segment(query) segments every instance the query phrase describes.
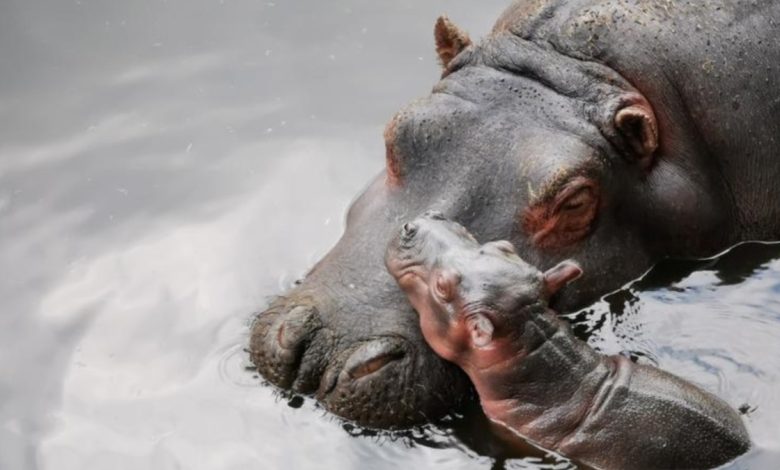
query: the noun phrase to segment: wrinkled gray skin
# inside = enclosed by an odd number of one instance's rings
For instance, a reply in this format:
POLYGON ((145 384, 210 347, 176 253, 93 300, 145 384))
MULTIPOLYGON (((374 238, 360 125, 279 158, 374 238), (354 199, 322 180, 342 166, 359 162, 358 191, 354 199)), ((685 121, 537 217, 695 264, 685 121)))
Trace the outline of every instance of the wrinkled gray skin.
POLYGON ((582 273, 576 264, 564 261, 544 274, 518 257, 510 243, 494 242, 480 245, 463 227, 433 213, 406 224, 388 247, 386 265, 419 313, 424 338, 438 355, 462 368, 474 384, 485 413, 507 439, 516 444, 532 443, 598 469, 674 469, 712 468, 728 462, 749 449, 750 439, 740 417, 727 403, 680 378, 653 367, 635 364, 623 356, 602 356, 574 336, 567 323, 548 307, 549 296, 582 273))
POLYGON ((493 32, 479 43, 458 50, 431 94, 402 110, 387 127, 389 174, 379 175, 351 205, 344 236, 298 285, 259 315, 252 329, 251 357, 262 375, 277 386, 317 397, 329 411, 372 427, 404 426, 432 419, 452 409, 469 391, 468 381, 458 369, 435 356, 421 336, 415 313, 383 266, 383 251, 400 223, 433 208, 469 228, 479 239, 508 239, 527 262, 545 269, 568 257, 576 257, 585 272, 581 280, 552 301, 558 311, 578 307, 634 278, 663 256, 705 256, 743 239, 778 239, 780 222, 780 158, 776 158, 780 133, 780 43, 776 37, 780 21, 780 2, 690 1, 629 2, 604 0, 516 1, 500 18, 493 32), (556 200, 563 186, 584 176, 599 187, 595 217, 573 237, 556 244, 540 244, 523 221, 530 207, 556 200), (642 104, 655 125, 617 126, 619 112, 632 103, 642 104))

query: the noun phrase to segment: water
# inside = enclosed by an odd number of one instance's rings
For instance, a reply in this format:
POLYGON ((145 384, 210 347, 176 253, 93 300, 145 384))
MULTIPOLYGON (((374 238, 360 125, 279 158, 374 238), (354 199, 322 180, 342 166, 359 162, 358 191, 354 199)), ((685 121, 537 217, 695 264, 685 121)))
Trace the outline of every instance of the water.
MULTIPOLYGON (((486 32, 506 2, 453 0, 357 2, 197 0, 128 2, 6 0, 0 7, 0 293, 0 469, 119 469, 510 468, 567 468, 566 462, 494 458, 497 451, 477 412, 397 435, 359 429, 324 413, 311 401, 279 394, 247 370, 245 346, 250 316, 297 278, 338 239, 347 203, 383 165, 383 123, 406 102, 426 93, 439 75, 431 41, 435 17, 444 11, 476 37, 486 32)), ((731 401, 755 408, 747 420, 759 449, 733 468, 776 468, 778 463, 780 403, 776 403, 780 370, 780 248, 753 244, 725 257, 722 265, 673 263, 577 317, 578 330, 589 334, 593 344, 608 352, 627 351, 695 381, 731 401)))

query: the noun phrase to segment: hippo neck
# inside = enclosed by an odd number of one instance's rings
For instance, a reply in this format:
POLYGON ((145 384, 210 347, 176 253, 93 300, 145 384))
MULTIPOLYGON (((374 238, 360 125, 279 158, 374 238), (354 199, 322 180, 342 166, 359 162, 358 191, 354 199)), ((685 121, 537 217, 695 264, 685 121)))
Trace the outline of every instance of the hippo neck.
POLYGON ((543 445, 554 444, 558 438, 577 427, 594 401, 602 384, 612 371, 609 362, 573 335, 567 323, 559 319, 553 311, 547 311, 532 314, 526 322, 522 333, 516 340, 500 346, 507 350, 500 356, 506 358, 494 367, 467 371, 479 394, 485 413, 491 420, 543 445))

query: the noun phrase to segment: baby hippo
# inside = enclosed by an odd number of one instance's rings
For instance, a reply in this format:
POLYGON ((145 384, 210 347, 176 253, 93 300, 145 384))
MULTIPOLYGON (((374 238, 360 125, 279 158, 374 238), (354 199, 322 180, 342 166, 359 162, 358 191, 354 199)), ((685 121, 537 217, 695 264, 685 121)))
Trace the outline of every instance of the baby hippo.
POLYGON ((530 444, 556 452, 586 466, 599 469, 639 469, 710 468, 724 464, 749 449, 749 437, 740 416, 725 402, 692 384, 654 367, 634 363, 623 356, 602 356, 574 336, 567 325, 548 305, 549 298, 582 273, 579 266, 568 260, 543 273, 519 258, 510 242, 500 241, 480 245, 463 227, 433 212, 404 225, 387 250, 386 265, 418 313, 422 332, 429 345, 438 355, 462 368, 474 384, 484 412, 505 438, 509 436, 519 446, 530 444))

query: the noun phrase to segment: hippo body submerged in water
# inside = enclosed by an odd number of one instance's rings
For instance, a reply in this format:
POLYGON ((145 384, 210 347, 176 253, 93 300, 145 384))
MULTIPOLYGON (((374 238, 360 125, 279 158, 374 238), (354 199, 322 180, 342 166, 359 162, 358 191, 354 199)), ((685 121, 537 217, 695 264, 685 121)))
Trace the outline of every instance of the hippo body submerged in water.
POLYGON ((431 213, 406 225, 388 247, 386 265, 420 316, 421 329, 427 342, 438 355, 462 368, 474 384, 486 414, 503 436, 527 439, 542 448, 552 450, 596 469, 636 469, 711 468, 729 461, 749 449, 749 438, 739 415, 722 400, 677 377, 651 366, 635 364, 623 356, 602 356, 574 336, 567 323, 548 307, 548 299, 581 273, 578 265, 565 261, 543 273, 521 260, 510 242, 493 242, 481 245, 461 226, 431 213))
POLYGON ((664 256, 707 256, 745 239, 777 239, 780 234, 780 100, 778 96, 780 73, 780 1, 735 2, 730 0, 633 2, 618 0, 521 0, 509 7, 488 37, 475 44, 445 18, 436 23, 436 44, 445 72, 429 96, 410 105, 390 120, 385 133, 387 167, 350 206, 344 236, 295 288, 276 299, 254 322, 250 346, 252 360, 264 378, 282 388, 316 396, 328 411, 371 427, 398 427, 428 421, 451 411, 470 390, 469 381, 459 369, 436 356, 423 340, 415 312, 383 265, 384 249, 400 223, 433 208, 465 226, 481 240, 509 239, 521 257, 544 270, 567 258, 576 258, 585 270, 581 279, 554 299, 552 306, 560 311, 581 307, 636 277, 664 256))

